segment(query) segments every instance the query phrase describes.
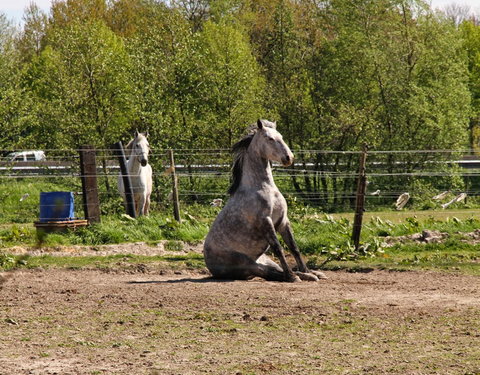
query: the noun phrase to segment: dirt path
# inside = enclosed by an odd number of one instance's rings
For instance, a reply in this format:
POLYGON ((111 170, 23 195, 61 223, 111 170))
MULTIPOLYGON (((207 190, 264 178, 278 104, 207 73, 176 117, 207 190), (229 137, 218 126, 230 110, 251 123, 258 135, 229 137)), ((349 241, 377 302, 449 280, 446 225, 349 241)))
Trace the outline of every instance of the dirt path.
POLYGON ((361 274, 329 271, 329 280, 319 283, 300 283, 290 284, 267 282, 261 280, 226 282, 213 281, 200 274, 150 273, 127 274, 119 272, 56 270, 14 272, 0 289, 0 374, 244 374, 480 374, 480 278, 434 273, 407 272, 401 273, 377 271, 361 274))

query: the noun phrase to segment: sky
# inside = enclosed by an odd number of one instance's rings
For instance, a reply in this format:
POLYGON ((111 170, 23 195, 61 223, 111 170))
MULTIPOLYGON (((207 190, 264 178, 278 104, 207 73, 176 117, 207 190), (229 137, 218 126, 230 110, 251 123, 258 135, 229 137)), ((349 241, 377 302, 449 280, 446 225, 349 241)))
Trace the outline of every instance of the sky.
MULTIPOLYGON (((32 0, 0 0, 0 12, 6 14, 8 18, 12 20, 16 23, 20 23, 22 18, 23 13, 25 8, 32 0)), ((480 14, 480 0, 429 0, 431 3, 433 8, 441 8, 447 5, 454 3, 461 5, 467 4, 475 13, 480 14)), ((51 1, 52 0, 34 0, 35 3, 42 9, 48 13, 51 1)))

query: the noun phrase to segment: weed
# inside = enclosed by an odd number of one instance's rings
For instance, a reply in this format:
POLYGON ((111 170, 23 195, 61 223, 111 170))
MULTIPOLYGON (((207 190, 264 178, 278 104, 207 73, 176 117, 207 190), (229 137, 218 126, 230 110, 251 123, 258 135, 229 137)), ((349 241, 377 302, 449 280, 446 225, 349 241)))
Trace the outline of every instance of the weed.
POLYGON ((182 251, 183 249, 183 243, 180 241, 175 241, 169 240, 171 241, 167 241, 164 246, 166 250, 173 251, 182 251))

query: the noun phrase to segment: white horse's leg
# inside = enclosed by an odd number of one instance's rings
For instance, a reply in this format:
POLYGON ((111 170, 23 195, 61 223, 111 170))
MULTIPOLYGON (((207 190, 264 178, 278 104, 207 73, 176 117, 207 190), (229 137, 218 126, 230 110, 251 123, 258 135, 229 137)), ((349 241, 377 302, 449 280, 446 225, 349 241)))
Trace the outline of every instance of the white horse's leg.
POLYGON ((147 216, 149 215, 150 199, 150 194, 147 194, 145 201, 144 208, 144 215, 147 216))
POLYGON ((145 194, 139 194, 138 196, 137 217, 145 214, 145 203, 146 199, 145 194))

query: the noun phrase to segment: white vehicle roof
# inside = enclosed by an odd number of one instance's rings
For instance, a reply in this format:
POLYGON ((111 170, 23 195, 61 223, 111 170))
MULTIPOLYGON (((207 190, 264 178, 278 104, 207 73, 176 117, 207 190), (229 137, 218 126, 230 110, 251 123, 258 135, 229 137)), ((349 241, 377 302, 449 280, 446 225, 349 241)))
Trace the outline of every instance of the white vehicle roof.
POLYGON ((12 152, 7 155, 7 158, 12 160, 13 159, 19 157, 17 156, 32 155, 32 153, 35 157, 35 160, 44 160, 45 158, 45 152, 41 150, 26 150, 24 151, 12 152))

